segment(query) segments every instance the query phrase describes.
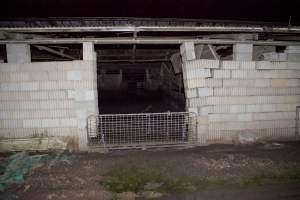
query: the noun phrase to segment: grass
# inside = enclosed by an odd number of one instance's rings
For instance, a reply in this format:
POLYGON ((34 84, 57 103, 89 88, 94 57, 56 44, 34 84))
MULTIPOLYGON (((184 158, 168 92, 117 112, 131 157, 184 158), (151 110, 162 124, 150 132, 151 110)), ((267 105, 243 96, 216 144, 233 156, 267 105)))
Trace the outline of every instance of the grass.
POLYGON ((300 168, 293 168, 285 170, 284 170, 280 172, 274 172, 266 171, 260 172, 256 175, 247 179, 244 180, 243 185, 246 186, 252 186, 250 185, 257 186, 271 185, 278 184, 282 184, 295 182, 300 183, 300 168))
POLYGON ((279 173, 269 172, 270 171, 259 172, 254 176, 243 178, 240 182, 233 179, 216 178, 202 177, 170 177, 163 174, 158 171, 153 170, 149 170, 137 168, 120 168, 118 169, 112 169, 109 173, 105 174, 103 178, 100 182, 100 185, 106 190, 118 193, 129 191, 137 193, 145 190, 144 188, 147 183, 160 183, 159 187, 152 189, 163 194, 170 193, 194 192, 207 189, 211 189, 223 187, 240 187, 259 186, 263 186, 273 184, 289 183, 294 182, 300 183, 300 169, 291 169, 283 171, 279 173))

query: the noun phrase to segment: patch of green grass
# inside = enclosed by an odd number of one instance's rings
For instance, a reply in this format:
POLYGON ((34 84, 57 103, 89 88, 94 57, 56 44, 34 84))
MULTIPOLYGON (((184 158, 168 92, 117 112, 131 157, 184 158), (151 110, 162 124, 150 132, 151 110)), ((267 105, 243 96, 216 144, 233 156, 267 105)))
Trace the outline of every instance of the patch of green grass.
POLYGON ((284 171, 278 172, 273 172, 267 171, 261 172, 254 176, 244 180, 244 181, 242 184, 245 186, 252 185, 257 186, 261 186, 273 184, 279 184, 295 182, 300 182, 300 168, 296 168, 292 169, 289 169, 284 171))
POLYGON ((118 169, 110 172, 106 175, 104 179, 100 181, 100 185, 104 187, 106 189, 110 191, 116 192, 118 193, 127 191, 138 192, 143 190, 146 183, 151 182, 159 182, 157 183, 164 181, 162 176, 153 172, 149 172, 141 170, 135 169, 118 169))
POLYGON ((157 171, 153 170, 144 170, 136 168, 122 168, 118 169, 115 169, 104 175, 104 179, 100 181, 100 185, 105 189, 114 192, 119 193, 123 192, 130 191, 137 193, 145 190, 144 187, 147 183, 161 183, 159 187, 155 188, 154 190, 163 194, 173 192, 192 192, 201 190, 217 188, 224 187, 237 187, 260 186, 283 183, 296 182, 300 182, 300 169, 291 169, 277 173, 272 172, 268 171, 260 172, 259 171, 257 175, 245 178, 243 178, 239 181, 233 179, 229 179, 214 177, 215 178, 207 177, 170 177, 163 174, 157 171))
POLYGON ((104 176, 103 180, 100 181, 100 185, 105 189, 114 192, 119 193, 129 191, 135 192, 139 192, 144 191, 144 188, 147 183, 160 183, 159 187, 154 190, 162 193, 177 192, 192 192, 204 188, 223 186, 227 184, 226 180, 220 179, 208 179, 205 177, 170 177, 162 174, 162 173, 152 170, 143 170, 135 168, 130 168, 128 169, 122 168, 111 171, 104 176))

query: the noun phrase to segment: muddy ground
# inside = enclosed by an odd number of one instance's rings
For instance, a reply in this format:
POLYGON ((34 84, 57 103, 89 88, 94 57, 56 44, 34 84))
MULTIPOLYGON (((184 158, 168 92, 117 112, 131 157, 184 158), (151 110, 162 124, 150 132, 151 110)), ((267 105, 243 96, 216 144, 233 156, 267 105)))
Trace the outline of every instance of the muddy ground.
POLYGON ((50 166, 49 162, 44 163, 41 167, 35 169, 28 175, 24 184, 10 186, 9 191, 17 195, 17 199, 24 200, 35 200, 62 199, 71 200, 84 199, 88 200, 129 199, 145 199, 149 198, 164 199, 184 199, 188 200, 201 199, 300 199, 300 142, 290 142, 277 145, 270 143, 241 146, 225 145, 216 145, 187 149, 173 149, 137 151, 115 151, 104 154, 94 153, 88 153, 74 154, 70 162, 58 162, 50 166))

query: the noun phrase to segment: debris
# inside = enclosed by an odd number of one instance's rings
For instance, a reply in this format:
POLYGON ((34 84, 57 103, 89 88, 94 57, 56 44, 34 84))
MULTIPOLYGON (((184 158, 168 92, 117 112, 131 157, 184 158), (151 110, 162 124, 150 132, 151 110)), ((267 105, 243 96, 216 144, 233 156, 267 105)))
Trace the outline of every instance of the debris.
POLYGON ((23 192, 27 192, 30 188, 32 186, 28 185, 25 185, 23 192))
POLYGON ((40 165, 41 160, 47 155, 34 155, 30 156, 28 153, 24 152, 20 152, 13 155, 8 158, 0 163, 0 191, 4 191, 7 186, 13 184, 19 184, 24 182, 24 177, 31 169, 35 168, 40 165))
POLYGON ((161 198, 163 195, 163 194, 158 192, 152 191, 145 191, 141 192, 140 196, 144 198, 149 199, 161 198))
POLYGON ((65 163, 69 165, 73 165, 72 164, 75 158, 75 155, 73 155, 69 153, 63 152, 59 152, 61 153, 57 153, 51 156, 49 156, 50 164, 49 162, 48 168, 50 168, 54 166, 55 164, 60 163, 60 162, 65 163))
POLYGON ((123 192, 118 194, 117 195, 117 199, 124 200, 135 200, 137 196, 134 192, 123 192))
POLYGON ((279 149, 284 148, 285 145, 283 144, 278 143, 274 142, 275 143, 267 143, 264 145, 264 149, 279 149))
POLYGON ((163 184, 163 183, 149 182, 145 184, 144 189, 145 190, 155 190, 162 186, 163 184))
MULTIPOLYGON (((25 177, 30 171, 42 166, 45 161, 50 161, 49 167, 51 167, 58 162, 64 162, 71 165, 75 157, 74 155, 64 153, 64 152, 56 154, 51 155, 47 154, 34 155, 30 155, 26 152, 20 152, 16 153, 5 159, 0 159, 0 199, 13 199, 17 197, 15 195, 7 192, 4 192, 6 188, 10 185, 15 184, 21 184, 25 182, 25 177)), ((27 184, 24 189, 24 192, 28 191, 31 186, 27 184)))
POLYGON ((238 140, 240 144, 251 144, 255 143, 258 139, 257 135, 255 133, 251 132, 244 132, 238 135, 238 140))

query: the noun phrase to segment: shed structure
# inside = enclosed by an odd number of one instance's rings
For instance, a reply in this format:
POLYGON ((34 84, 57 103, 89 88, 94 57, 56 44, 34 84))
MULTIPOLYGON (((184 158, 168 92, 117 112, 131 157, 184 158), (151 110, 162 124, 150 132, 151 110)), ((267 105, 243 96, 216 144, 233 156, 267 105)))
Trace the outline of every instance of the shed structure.
POLYGON ((171 19, 61 18, 52 19, 8 20, 0 21, 0 151, 65 149, 85 151, 97 148, 143 148, 159 146, 196 146, 214 143, 231 143, 248 141, 296 139, 298 135, 300 96, 300 27, 279 24, 229 21, 216 21, 171 19))

